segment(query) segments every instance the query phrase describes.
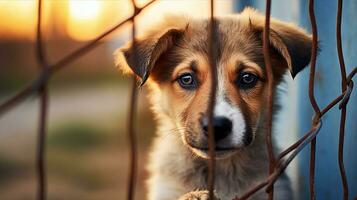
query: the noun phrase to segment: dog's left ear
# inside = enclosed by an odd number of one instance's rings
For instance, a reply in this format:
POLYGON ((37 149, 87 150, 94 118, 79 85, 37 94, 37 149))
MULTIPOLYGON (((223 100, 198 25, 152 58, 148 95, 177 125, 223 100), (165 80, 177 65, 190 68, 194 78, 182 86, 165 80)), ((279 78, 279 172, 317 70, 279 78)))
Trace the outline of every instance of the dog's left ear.
MULTIPOLYGON (((292 24, 282 22, 271 18, 270 29, 270 45, 285 61, 287 66, 291 73, 292 77, 294 77, 303 69, 309 64, 311 56, 312 36, 304 31, 304 30, 292 24)), ((253 9, 248 8, 243 11, 242 15, 248 20, 249 26, 255 30, 259 32, 261 39, 263 38, 263 31, 265 23, 265 16, 264 16, 253 9)))
POLYGON ((141 85, 143 85, 148 78, 150 73, 153 69, 160 56, 170 49, 175 43, 182 35, 184 31, 174 28, 172 28, 162 33, 158 33, 152 34, 143 38, 131 42, 124 47, 119 49, 115 51, 116 66, 120 69, 125 73, 133 73, 141 79, 141 85))

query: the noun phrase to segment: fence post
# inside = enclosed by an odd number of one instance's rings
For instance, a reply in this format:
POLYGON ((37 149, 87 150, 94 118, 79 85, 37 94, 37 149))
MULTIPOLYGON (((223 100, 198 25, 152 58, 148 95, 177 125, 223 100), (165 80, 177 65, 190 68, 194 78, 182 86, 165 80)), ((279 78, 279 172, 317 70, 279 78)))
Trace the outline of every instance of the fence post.
MULTIPOLYGON (((336 40, 336 27, 337 1, 315 0, 315 11, 317 22, 319 38, 319 45, 321 50, 318 56, 316 67, 315 94, 318 104, 323 107, 331 100, 341 93, 341 78, 337 53, 336 40)), ((340 112, 336 106, 323 118, 323 125, 320 133, 317 138, 315 180, 315 187, 317 199, 331 200, 342 199, 342 184, 338 164, 338 151, 340 112)), ((350 199, 356 198, 357 194, 357 158, 356 154, 357 150, 357 123, 356 125, 357 112, 356 91, 354 91, 347 107, 347 114, 344 151, 344 161, 349 187, 350 199)), ((342 25, 342 43, 345 57, 346 69, 348 74, 357 64, 357 47, 355 39, 357 32, 357 24, 355 20, 357 17, 357 1, 345 1, 343 6, 342 25)), ((313 113, 308 96, 308 70, 305 70, 298 78, 298 98, 299 128, 298 133, 302 134, 311 127, 311 120, 313 113)), ((309 158, 310 154, 309 149, 305 149, 301 154, 299 158, 299 199, 309 199, 309 158)), ((300 1, 300 22, 302 26, 311 31, 308 13, 308 0, 300 1)))

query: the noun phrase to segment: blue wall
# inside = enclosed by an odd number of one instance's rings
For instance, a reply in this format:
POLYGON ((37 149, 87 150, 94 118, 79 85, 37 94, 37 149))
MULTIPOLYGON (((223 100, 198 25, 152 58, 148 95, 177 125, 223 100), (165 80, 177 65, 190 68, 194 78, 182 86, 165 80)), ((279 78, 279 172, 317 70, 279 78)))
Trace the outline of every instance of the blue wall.
MULTIPOLYGON (((337 1, 316 0, 315 7, 321 51, 317 59, 316 84, 315 94, 320 107, 327 105, 330 101, 341 93, 341 82, 339 66, 336 47, 336 36, 335 29, 336 25, 337 1)), ((340 114, 339 109, 335 108, 323 118, 323 126, 319 134, 317 142, 316 161, 316 193, 317 199, 331 200, 342 199, 342 189, 337 157, 340 114)), ((356 91, 354 91, 348 106, 345 142, 345 163, 350 191, 350 199, 357 196, 357 135, 356 91)), ((343 46, 347 71, 350 72, 353 66, 357 66, 357 43, 354 38, 357 36, 357 1, 345 1, 343 6, 342 31, 343 46)), ((311 124, 312 110, 309 102, 307 93, 308 89, 308 70, 299 76, 299 126, 301 135, 310 128, 311 124)), ((305 150, 300 158, 300 191, 302 195, 301 199, 307 199, 308 195, 308 183, 309 151, 305 150)), ((300 9, 301 11, 301 25, 310 30, 310 23, 308 15, 308 1, 301 1, 300 9)))

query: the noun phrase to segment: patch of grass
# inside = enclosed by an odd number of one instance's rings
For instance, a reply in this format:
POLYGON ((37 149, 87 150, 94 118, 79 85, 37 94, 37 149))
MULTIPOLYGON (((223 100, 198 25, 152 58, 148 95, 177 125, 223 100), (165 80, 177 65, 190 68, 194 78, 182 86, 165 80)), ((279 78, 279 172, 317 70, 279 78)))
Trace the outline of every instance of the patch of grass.
POLYGON ((59 148, 67 150, 74 151, 88 150, 92 148, 96 147, 102 144, 106 141, 106 137, 101 133, 105 132, 100 128, 91 126, 82 122, 69 122, 56 127, 52 130, 50 130, 48 141, 48 145, 51 147, 59 148))

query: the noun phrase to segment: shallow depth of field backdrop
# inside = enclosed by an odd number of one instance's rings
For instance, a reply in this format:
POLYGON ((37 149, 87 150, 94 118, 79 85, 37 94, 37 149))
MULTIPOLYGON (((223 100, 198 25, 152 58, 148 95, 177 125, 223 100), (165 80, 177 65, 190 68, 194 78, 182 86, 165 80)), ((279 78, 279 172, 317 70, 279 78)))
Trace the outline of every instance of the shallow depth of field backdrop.
MULTIPOLYGON (((48 199, 125 199, 128 170, 128 148, 126 132, 130 82, 128 78, 121 75, 115 70, 112 54, 114 50, 124 44, 130 37, 130 26, 129 24, 103 41, 101 45, 58 73, 50 80, 49 92, 50 96, 47 146, 48 199)), ((44 4, 44 33, 46 49, 50 62, 56 61, 124 18, 132 14, 130 0, 46 0, 44 4)), ((36 190, 35 167, 36 139, 38 120, 38 99, 30 98, 14 109, 0 117, 0 199, 35 199, 36 190)), ((35 40, 37 0, 0 0, 0 103, 37 76, 38 68, 35 58, 35 40)), ((275 127, 277 142, 281 147, 288 147, 310 126, 311 108, 304 100, 307 96, 307 70, 294 81, 287 75, 286 83, 281 86, 283 110, 278 119, 280 125, 275 127)), ((325 69, 333 68, 338 74, 338 65, 334 34, 336 4, 332 3, 326 4, 317 1, 317 16, 320 24, 324 24, 319 34, 322 34, 322 57, 331 60, 318 63, 318 78, 317 90, 325 89, 318 94, 318 101, 327 102, 339 93, 340 89, 339 81, 332 88, 323 77, 332 72, 325 69), (332 10, 331 24, 321 21, 328 8, 332 10), (330 50, 327 55, 324 49, 330 50), (330 94, 326 87, 331 88, 330 94)), ((162 18, 165 13, 183 13, 197 17, 209 16, 209 2, 205 0, 160 0, 142 13, 138 18, 139 33, 148 25, 162 18)), ((145 195, 144 179, 148 176, 144 168, 155 127, 145 96, 146 90, 140 92, 137 126, 139 145, 139 169, 136 195, 137 199, 143 199, 145 195)), ((317 195, 321 195, 325 188, 320 185, 322 179, 328 186, 337 185, 323 199, 334 199, 342 196, 337 161, 337 134, 337 128, 334 132, 322 131, 320 138, 332 133, 331 153, 326 153, 321 161, 319 156, 325 149, 317 150, 317 195), (330 170, 320 174, 318 170, 330 170), (332 177, 326 177, 329 172, 332 177)), ((346 163, 351 196, 356 196, 356 156, 352 156, 352 146, 357 144, 356 125, 351 119, 356 117, 356 92, 351 98, 346 129, 346 148, 345 157, 350 159, 346 163)), ((306 0, 272 0, 272 16, 287 21, 293 22, 309 29, 306 0)), ((287 170, 292 179, 294 191, 302 191, 297 198, 305 199, 307 184, 308 151, 307 151, 290 165, 287 170)), ((247 4, 264 11, 264 1, 217 0, 215 15, 223 15, 239 11, 247 4)), ((357 65, 357 50, 345 39, 344 43, 348 73, 353 65, 357 65)), ((343 20, 356 15, 357 1, 345 1, 343 20)), ((347 22, 343 21, 344 30, 343 37, 357 36, 357 25, 350 20, 347 22)), ((148 1, 140 0, 139 6, 148 1)), ((325 145, 331 141, 324 141, 320 145, 325 145)), ((338 118, 328 117, 330 121, 338 118)))

